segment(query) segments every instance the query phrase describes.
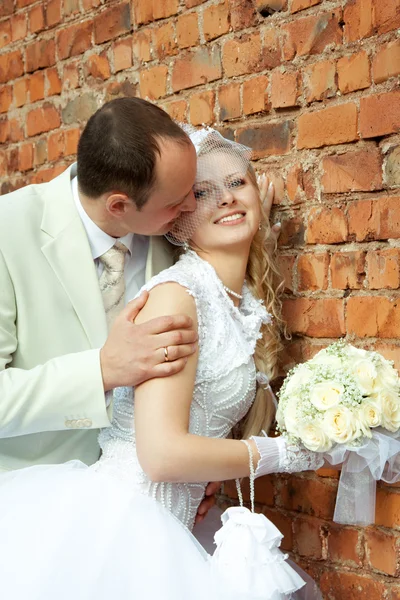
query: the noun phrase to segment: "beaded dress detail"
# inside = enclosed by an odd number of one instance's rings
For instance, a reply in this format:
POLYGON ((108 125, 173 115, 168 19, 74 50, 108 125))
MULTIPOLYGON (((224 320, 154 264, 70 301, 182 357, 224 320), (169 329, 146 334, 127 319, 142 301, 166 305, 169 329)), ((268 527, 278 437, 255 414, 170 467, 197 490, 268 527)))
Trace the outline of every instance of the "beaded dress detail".
MULTIPOLYGON (((187 251, 175 265, 151 279, 142 289, 149 290, 158 285, 168 282, 175 282, 186 288, 188 292, 195 300, 198 320, 199 356, 190 416, 190 433, 207 437, 224 438, 248 411, 255 397, 256 383, 256 373, 253 356, 261 325, 270 321, 271 317, 260 300, 255 299, 245 283, 242 291, 243 297, 239 307, 235 306, 223 287, 222 283, 211 265, 200 258, 193 251, 187 251)), ((163 505, 189 529, 193 527, 194 520, 208 482, 190 483, 157 483, 150 481, 141 468, 136 453, 134 421, 134 397, 133 388, 121 388, 115 389, 112 426, 101 431, 98 439, 103 452, 100 461, 92 468, 124 479, 136 491, 156 499, 163 505)))

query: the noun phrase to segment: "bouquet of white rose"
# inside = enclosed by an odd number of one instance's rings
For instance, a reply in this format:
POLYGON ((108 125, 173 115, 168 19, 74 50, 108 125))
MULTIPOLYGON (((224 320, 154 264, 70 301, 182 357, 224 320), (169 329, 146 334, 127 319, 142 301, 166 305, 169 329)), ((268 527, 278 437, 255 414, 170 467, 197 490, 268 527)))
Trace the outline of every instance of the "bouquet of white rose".
POLYGON ((376 486, 376 480, 383 479, 390 484, 400 479, 400 379, 392 363, 376 352, 359 349, 341 340, 320 352, 308 362, 297 366, 289 372, 280 391, 277 415, 278 428, 292 443, 301 443, 310 450, 323 453, 326 460, 333 464, 342 464, 342 471, 335 511, 334 521, 345 523, 358 523, 367 524, 374 521, 376 486))

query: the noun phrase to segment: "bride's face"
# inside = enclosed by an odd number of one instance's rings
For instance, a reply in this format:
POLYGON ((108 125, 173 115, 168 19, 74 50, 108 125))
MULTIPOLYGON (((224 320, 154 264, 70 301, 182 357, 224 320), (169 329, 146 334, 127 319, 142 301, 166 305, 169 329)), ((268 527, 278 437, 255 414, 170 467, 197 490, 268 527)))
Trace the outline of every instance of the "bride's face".
POLYGON ((211 155, 207 155, 198 159, 197 174, 194 187, 194 194, 197 200, 197 205, 195 217, 198 223, 197 227, 191 238, 190 242, 196 247, 205 250, 242 245, 248 249, 252 240, 258 229, 261 218, 261 210, 259 192, 252 181, 249 171, 245 171, 243 160, 239 157, 228 156, 222 152, 216 152, 211 155))

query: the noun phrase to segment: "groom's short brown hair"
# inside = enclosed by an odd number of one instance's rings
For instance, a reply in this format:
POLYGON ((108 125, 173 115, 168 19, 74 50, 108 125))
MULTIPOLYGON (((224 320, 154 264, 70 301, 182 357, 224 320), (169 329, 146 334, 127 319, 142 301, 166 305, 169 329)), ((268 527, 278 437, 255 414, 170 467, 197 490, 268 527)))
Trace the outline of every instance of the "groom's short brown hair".
POLYGON ((140 98, 118 98, 107 103, 92 115, 82 133, 78 146, 78 180, 80 190, 89 198, 96 198, 108 192, 119 192, 125 194, 134 201, 138 209, 144 205, 155 182, 155 169, 157 154, 160 155, 159 140, 166 139, 174 140, 180 144, 190 144, 189 138, 167 113, 157 106, 140 98))

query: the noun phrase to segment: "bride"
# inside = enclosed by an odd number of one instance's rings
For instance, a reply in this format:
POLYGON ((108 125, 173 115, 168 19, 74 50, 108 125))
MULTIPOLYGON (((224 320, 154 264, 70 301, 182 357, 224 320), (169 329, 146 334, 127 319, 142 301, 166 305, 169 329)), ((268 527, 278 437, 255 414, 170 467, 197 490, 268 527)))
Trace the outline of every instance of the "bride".
MULTIPOLYGON (((205 493, 206 482, 260 476, 273 472, 292 472, 321 467, 320 457, 300 448, 289 446, 283 438, 269 438, 259 433, 269 428, 275 410, 267 378, 274 377, 279 346, 279 304, 274 283, 276 270, 264 242, 269 230, 262 208, 248 149, 225 139, 214 130, 206 129, 190 133, 199 158, 195 187, 198 209, 178 219, 168 237, 184 249, 178 262, 145 285, 150 297, 137 319, 139 323, 164 314, 185 313, 198 325, 198 352, 189 358, 183 371, 167 378, 149 380, 136 388, 118 388, 114 390, 112 426, 100 432, 101 459, 91 468, 76 460, 62 465, 36 466, 0 475, 0 584, 6 600, 105 600, 109 598, 156 600, 251 599, 274 600, 294 597, 304 583, 278 550, 279 534, 265 555, 261 580, 267 583, 261 590, 253 583, 258 580, 255 566, 238 557, 248 571, 248 583, 228 587, 236 572, 228 565, 228 577, 220 577, 214 562, 191 534, 197 509, 205 493), (246 416, 242 440, 227 439, 234 426, 246 416)), ((164 358, 168 361, 168 348, 163 348, 164 358)))

